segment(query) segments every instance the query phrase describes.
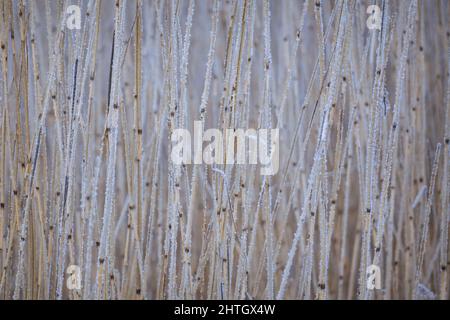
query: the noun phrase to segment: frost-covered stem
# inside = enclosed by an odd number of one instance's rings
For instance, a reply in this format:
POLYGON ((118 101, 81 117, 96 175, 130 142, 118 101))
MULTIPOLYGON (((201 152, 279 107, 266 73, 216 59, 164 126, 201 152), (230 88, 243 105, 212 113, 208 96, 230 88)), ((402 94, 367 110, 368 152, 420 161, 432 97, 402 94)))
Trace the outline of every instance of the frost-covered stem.
POLYGON ((439 143, 436 148, 432 170, 429 188, 428 187, 427 201, 424 214, 423 220, 421 224, 422 227, 418 251, 418 257, 416 267, 415 280, 413 290, 413 299, 417 299, 418 287, 419 286, 422 274, 422 268, 424 261, 426 247, 429 235, 428 233, 430 217, 432 204, 433 202, 436 177, 438 169, 441 149, 441 144, 439 143))
POLYGON ((109 235, 111 224, 111 219, 113 212, 113 205, 115 194, 115 183, 116 175, 115 173, 119 118, 118 92, 119 88, 121 54, 123 53, 122 43, 123 21, 125 17, 126 0, 122 1, 116 0, 114 24, 115 37, 114 50, 114 55, 112 59, 112 73, 110 95, 111 98, 108 107, 108 116, 107 120, 108 126, 108 133, 109 145, 107 167, 107 173, 105 197, 105 203, 103 215, 100 243, 97 265, 97 273, 95 289, 95 296, 97 299, 109 295, 108 290, 105 286, 106 282, 106 278, 110 271, 109 269, 114 267, 109 265, 110 261, 109 252, 109 235), (107 292, 103 291, 107 289, 107 292))

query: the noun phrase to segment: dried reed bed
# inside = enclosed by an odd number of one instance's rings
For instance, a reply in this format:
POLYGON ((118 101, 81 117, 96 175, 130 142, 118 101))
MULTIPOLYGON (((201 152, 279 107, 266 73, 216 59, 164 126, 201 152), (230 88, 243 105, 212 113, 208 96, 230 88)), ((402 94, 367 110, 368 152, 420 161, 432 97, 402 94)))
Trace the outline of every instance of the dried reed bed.
POLYGON ((448 233, 450 209, 450 122, 449 33, 450 4, 443 0, 361 1, 177 0, 55 1, 1 0, 0 5, 0 298, 10 299, 448 299, 448 233), (280 171, 274 176, 261 176, 257 165, 174 165, 170 160, 170 135, 175 128, 193 129, 193 122, 200 120, 205 128, 280 128, 280 171), (81 30, 69 30, 66 25, 66 7, 79 4, 82 14, 81 30), (381 290, 368 290, 366 269, 372 264, 381 267, 381 290), (382 12, 381 29, 368 29, 366 7, 376 3, 382 12), (69 290, 66 285, 69 265, 80 266, 81 289, 69 290))

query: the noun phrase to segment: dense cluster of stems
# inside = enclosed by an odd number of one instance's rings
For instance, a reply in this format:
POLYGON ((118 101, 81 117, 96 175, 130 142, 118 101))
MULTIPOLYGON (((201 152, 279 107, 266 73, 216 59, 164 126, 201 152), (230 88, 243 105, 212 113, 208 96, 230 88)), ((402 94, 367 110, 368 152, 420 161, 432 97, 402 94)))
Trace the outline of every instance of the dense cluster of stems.
POLYGON ((450 3, 445 0, 282 0, 0 0, 0 299, 448 299, 449 290, 450 154, 450 3), (177 129, 195 130, 193 125, 222 130, 279 129, 279 171, 273 175, 260 175, 261 165, 226 161, 230 148, 225 148, 221 164, 183 164, 171 162, 172 134, 177 129), (80 8, 80 28, 68 28, 69 6, 80 8), (381 287, 371 288, 367 272, 377 267, 381 287), (74 276, 79 277, 79 286, 68 285, 74 276))

